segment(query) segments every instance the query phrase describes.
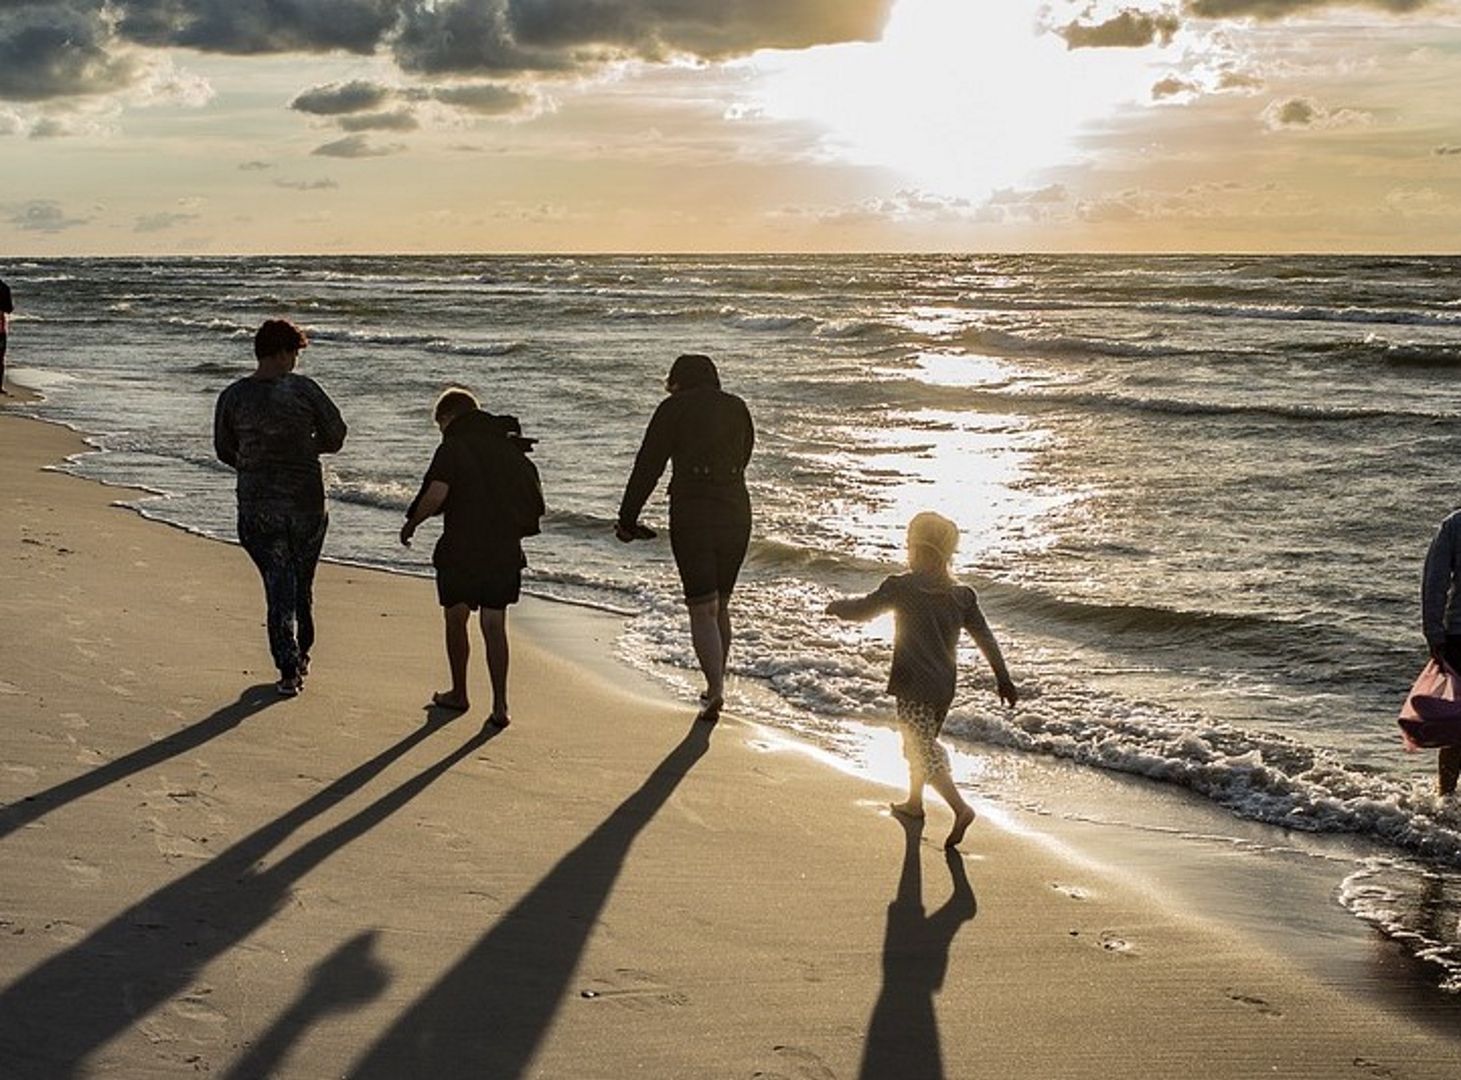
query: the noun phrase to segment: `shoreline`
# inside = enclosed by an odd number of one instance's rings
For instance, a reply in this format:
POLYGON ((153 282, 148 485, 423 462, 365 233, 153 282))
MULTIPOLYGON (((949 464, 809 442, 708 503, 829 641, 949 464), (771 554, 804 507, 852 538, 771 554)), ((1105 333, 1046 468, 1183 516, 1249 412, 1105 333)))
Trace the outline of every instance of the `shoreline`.
MULTIPOLYGON (((1434 989, 1419 995, 1403 993, 1408 975, 1394 969, 1399 947, 1381 940, 1376 959, 1349 959, 1350 979, 1335 981, 1281 960, 1282 951, 1259 935, 1237 935, 1244 918, 1201 910, 1194 897, 1173 888, 1171 872, 1145 879, 1145 864, 1161 864, 1173 849, 1142 843, 1135 827, 1068 820, 1054 811, 978 801, 982 819, 966 844, 966 864, 978 880, 979 916, 942 956, 951 974, 937 1000, 950 1063, 969 1053, 982 1054, 980 1039, 957 1029, 976 1017, 1015 1040, 994 1054, 1010 1076, 1090 1075, 1088 1069, 1108 1068, 1079 1044, 1088 1031, 1055 1036, 1053 1048, 1032 1054, 1018 1048, 1016 1036, 1031 1020, 1007 1001, 987 1001, 965 981, 998 986, 1042 1017, 1097 1014, 1144 1042, 1125 1048, 1128 1055, 1151 1051, 1154 1038, 1162 1056, 1203 1042, 1191 1022, 1200 1017, 1235 1039, 1250 1025, 1273 1045, 1284 1075, 1338 1076, 1319 1068, 1341 1044, 1355 1050, 1345 1067, 1357 1071, 1356 1059, 1400 1067, 1403 1075, 1443 1075, 1456 1050, 1456 1013, 1434 989), (1378 1003, 1387 1002, 1388 1025, 1362 1019, 1378 1003), (1388 1031, 1403 1014, 1415 1030, 1388 1031), (1074 973, 1087 982, 1056 986, 1074 973), (985 927, 990 920, 1003 929, 992 937, 985 927), (1115 994, 1115 1001, 1091 997, 1095 992, 1115 994), (1166 1024, 1145 1029, 1153 1014, 1166 1024)), ((898 828, 877 810, 884 800, 874 772, 830 771, 815 748, 792 747, 791 740, 733 719, 711 735, 712 757, 727 774, 708 773, 715 761, 696 763, 694 779, 705 779, 707 794, 669 793, 654 824, 669 833, 664 851, 645 837, 647 874, 632 871, 642 852, 636 846, 611 905, 612 917, 597 916, 586 957, 597 947, 624 954, 627 968, 584 961, 582 971, 599 971, 595 978, 623 982, 638 956, 662 940, 695 991, 669 990, 662 976, 648 988, 605 984, 589 1000, 637 1002, 685 995, 688 1003, 655 1006, 638 1015, 695 1008, 699 1001, 736 990, 703 972, 702 948, 775 999, 784 1012, 835 1050, 808 1049, 824 1060, 840 1060, 839 1076, 857 1056, 859 1031, 870 1032, 867 1008, 877 996, 879 927, 897 866, 898 828), (796 952, 809 951, 820 980, 798 977, 794 986, 762 984, 772 942, 796 952), (862 948, 870 962, 869 969, 825 971, 828 956, 840 956, 838 941, 857 940, 859 928, 872 933, 862 948), (842 1013, 819 996, 828 983, 858 1006, 842 1013), (814 880, 830 909, 801 895, 814 880), (669 909, 687 922, 684 928, 666 924, 660 914, 669 909), (727 874, 750 895, 727 897, 727 874), (786 926, 766 922, 772 912, 788 916, 786 926), (687 905, 682 889, 704 898, 687 905)), ((251 658, 246 677, 264 656, 257 585, 250 571, 216 555, 225 549, 192 544, 183 530, 147 529, 153 522, 133 512, 116 516, 101 485, 54 471, 12 487, 41 523, 55 519, 65 543, 34 536, 19 549, 30 565, 10 568, 12 600, 58 624, 44 631, 56 645, 43 664, 26 655, 38 647, 11 621, 5 632, 7 655, 22 657, 20 676, 7 671, 0 706, 8 720, 0 757, 3 798, 0 820, 24 805, 25 791, 56 790, 127 760, 143 730, 165 747, 193 701, 228 700, 237 695, 238 667, 225 659, 237 650, 251 658), (190 578, 221 590, 238 603, 222 605, 200 626, 223 622, 221 641, 195 635, 174 642, 190 658, 180 661, 152 651, 160 634, 175 634, 178 624, 146 589, 113 580, 121 557, 157 565, 159 551, 178 573, 164 587, 198 603, 190 578), (104 727, 111 712, 140 698, 156 699, 138 728, 126 723, 108 732, 114 747, 85 746, 87 731, 104 727), (109 628, 76 629, 65 620, 86 618, 88 606, 115 598, 129 618, 109 628), (100 543, 74 522, 100 519, 117 544, 100 543), (100 577, 66 585, 76 561, 94 561, 100 577), (97 635, 110 638, 119 660, 96 648, 97 635), (50 691, 44 690, 47 674, 61 677, 50 691), (106 670, 94 680, 79 674, 94 668, 106 670), (59 718, 36 725, 41 712, 59 718), (78 602, 57 607, 68 594, 78 602)), ((486 747, 479 745, 437 774, 443 784, 478 780, 514 784, 503 814, 485 817, 469 802, 439 803, 414 831, 424 842, 451 833, 446 842, 448 875, 479 874, 496 861, 475 854, 484 839, 455 818, 500 823, 486 832, 527 865, 542 865, 547 875, 522 874, 520 885, 488 890, 497 900, 475 899, 499 914, 490 923, 497 927, 553 880, 551 848, 583 837, 578 810, 614 803, 613 794, 642 782, 645 740, 679 732, 690 707, 647 692, 654 684, 625 689, 632 679, 616 661, 585 669, 574 654, 573 627, 579 653, 593 655, 613 617, 590 618, 577 611, 554 613, 539 637, 527 612, 514 622, 514 694, 520 710, 525 696, 537 716, 486 747), (518 741, 535 741, 533 754, 492 761, 518 741), (571 763, 582 779, 565 777, 558 769, 571 763), (548 864, 542 864, 542 840, 550 847, 548 864), (560 642, 570 641, 568 659, 561 655, 560 642), (594 718, 609 717, 607 732, 594 718)), ((81 949, 92 962, 103 954, 82 947, 100 933, 100 944, 119 945, 106 931, 117 901, 157 887, 141 907, 167 906, 180 867, 203 873, 215 857, 200 838, 171 827, 170 817, 197 811, 205 789, 180 799, 168 794, 176 781, 160 775, 162 795, 144 791, 146 812, 137 814, 134 794, 115 801, 115 785, 92 796, 129 823, 124 836, 100 822, 84 798, 0 839, 23 872, 0 887, 0 920, 29 929, 15 958, 4 961, 4 978, 43 987, 47 963, 76 975, 65 963, 81 949), (156 839, 160 863, 148 866, 140 856, 122 860, 115 873, 123 882, 111 891, 99 886, 108 876, 107 854, 127 851, 139 836, 156 839), (62 836, 71 854, 58 862, 54 848, 62 836)), ((284 705, 272 704, 261 715, 283 745, 255 739, 238 748, 238 764, 249 761, 288 790, 300 785, 289 777, 302 750, 312 773, 373 734, 376 742, 404 719, 399 710, 417 694, 400 688, 393 672, 332 656, 326 664, 350 675, 350 686, 321 679, 324 691, 284 705), (311 719, 306 728, 280 727, 285 709, 311 719), (378 711, 399 717, 382 728, 378 711)), ((327 635, 356 636, 384 655, 402 651, 398 668, 422 692, 442 667, 434 606, 422 578, 334 565, 321 601, 336 606, 347 592, 382 610, 375 622, 400 623, 403 629, 338 625, 321 621, 327 635)), ((681 1021, 670 1024, 679 1032, 713 1032, 702 1045, 677 1050, 650 1037, 655 1052, 624 1045, 624 1036, 592 1024, 582 1030, 565 1020, 567 1031, 534 1045, 548 1075, 596 1075, 589 1030, 611 1047, 605 1052, 621 1063, 677 1061, 708 1076, 741 1059, 726 1046, 729 1031, 760 1032, 777 1014, 753 1010, 733 993, 721 1012, 701 1013, 690 1030, 681 1021), (587 1072, 555 1071, 571 1062, 589 1065, 587 1072)), ((198 1019, 207 1010, 187 1005, 186 986, 158 1007, 219 1065, 268 1041, 256 1015, 272 1016, 288 993, 250 977, 248 949, 231 962, 231 976, 255 1020, 245 1022, 238 1010, 225 1010, 227 1021, 198 1019), (221 1022, 233 1044, 221 1045, 207 1035, 221 1022)), ((322 892, 351 896, 352 904, 318 904, 319 895, 286 913, 334 913, 345 921, 388 927, 411 942, 445 932, 434 913, 408 909, 404 927, 390 904, 383 910, 347 876, 327 876, 322 892)), ((288 1075, 338 1074, 367 1031, 399 1028, 402 1018, 422 1017, 398 999, 392 1009, 371 1008, 340 1023, 355 1034, 296 1048, 314 1064, 288 1075)), ((256 776, 209 766, 214 827, 227 833, 251 815, 267 819, 273 790, 256 776), (245 808, 232 815, 217 808, 231 802, 245 808)), ((452 954, 430 950, 420 959, 393 954, 416 988, 451 986, 452 954)), ((151 1045, 145 1024, 128 1024, 111 1033, 125 1062, 121 1075, 165 1075, 141 1065, 151 1045)), ((1232 851, 1194 859, 1187 869, 1189 894, 1210 893, 1214 882, 1232 882, 1235 862, 1232 851)), ((398 837, 377 854, 395 899, 411 905, 415 886, 398 837)), ((1310 882, 1292 889, 1299 921, 1314 930, 1316 952, 1347 947, 1333 936, 1332 919, 1314 918, 1310 882)), ((998 750, 988 755, 990 771, 1077 777, 1078 766, 1027 761, 998 750)), ((1088 787, 1132 789, 1127 793, 1172 805, 1175 794, 1100 773, 1086 779, 1088 787)), ((935 901, 948 889, 942 856, 926 842, 917 848, 935 901)), ((60 444, 62 438, 26 438, 12 417, 0 417, 0 439, 11 448, 60 444)), ((1257 1061, 1240 1053, 1229 1061, 1214 1063, 1206 1075, 1255 1075, 1257 1061)), ((936 841, 945 822, 940 808, 932 810, 928 838, 936 841)), ((448 1017, 447 999, 428 989, 423 1000, 448 1017)), ((292 938, 291 950, 308 955, 313 937, 292 938)), ((1236 875, 1244 883, 1263 877, 1250 863, 1236 875)), ((578 1002, 559 1001, 553 1012, 563 1021, 578 1002)), ((786 1067, 785 1054, 761 1048, 771 1064, 786 1067)), ((1225 833, 1271 832, 1272 826, 1226 828, 1225 833)), ((255 931, 289 935, 266 919, 255 931)), ((1101 1047, 1120 1061, 1123 1050, 1102 1039, 1101 1047)), ((1363 930, 1355 918, 1333 904, 1334 913, 1363 930)), ((1232 836, 1209 838, 1218 851, 1232 836)), ((472 799, 490 798, 497 788, 489 786, 472 799)), ((433 728, 419 738, 449 738, 433 728)), ((568 905, 575 889, 554 900, 568 905)), ((1210 812, 1192 800, 1194 815, 1210 812)), ((650 1067, 648 1075, 677 1075, 650 1067)), ((547 599, 532 607, 558 607, 547 599)), ((316 786, 330 791, 323 775, 316 786)), ((218 964, 236 950, 218 954, 218 964)))

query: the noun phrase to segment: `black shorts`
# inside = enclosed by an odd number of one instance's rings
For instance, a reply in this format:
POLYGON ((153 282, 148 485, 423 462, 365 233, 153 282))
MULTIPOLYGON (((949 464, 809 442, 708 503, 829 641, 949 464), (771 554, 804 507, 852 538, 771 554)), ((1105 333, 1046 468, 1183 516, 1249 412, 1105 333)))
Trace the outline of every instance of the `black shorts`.
POLYGON ((440 604, 444 608, 465 604, 474 611, 480 608, 501 610, 521 599, 521 572, 524 562, 520 549, 509 552, 502 552, 500 557, 466 563, 451 563, 435 566, 437 591, 440 604))
POLYGON ((711 525, 697 523, 689 526, 671 524, 671 545, 687 603, 698 603, 716 597, 729 597, 733 591, 748 548, 751 529, 749 521, 711 525))

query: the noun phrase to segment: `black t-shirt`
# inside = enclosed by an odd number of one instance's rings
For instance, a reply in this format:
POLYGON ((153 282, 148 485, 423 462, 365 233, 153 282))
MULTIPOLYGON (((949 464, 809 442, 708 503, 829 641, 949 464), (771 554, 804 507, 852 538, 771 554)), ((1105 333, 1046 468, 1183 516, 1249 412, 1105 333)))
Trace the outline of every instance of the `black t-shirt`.
POLYGON ((700 386, 674 392, 660 403, 649 423, 621 504, 618 521, 626 525, 634 524, 669 461, 674 461, 669 490, 672 524, 705 525, 749 523, 751 511, 743 474, 754 447, 754 425, 744 400, 713 386, 700 386))
POLYGON ((522 559, 520 539, 544 510, 536 469, 508 436, 516 421, 477 410, 454 419, 447 428, 423 480, 422 492, 435 480, 447 484, 448 494, 442 510, 445 526, 434 551, 433 562, 437 567, 479 568, 522 559))
POLYGON ((318 455, 340 451, 346 435, 346 426, 336 405, 312 379, 294 372, 270 379, 246 377, 226 387, 217 401, 214 426, 215 449, 219 459, 237 470, 237 496, 240 509, 316 514, 324 512, 324 491, 318 455))

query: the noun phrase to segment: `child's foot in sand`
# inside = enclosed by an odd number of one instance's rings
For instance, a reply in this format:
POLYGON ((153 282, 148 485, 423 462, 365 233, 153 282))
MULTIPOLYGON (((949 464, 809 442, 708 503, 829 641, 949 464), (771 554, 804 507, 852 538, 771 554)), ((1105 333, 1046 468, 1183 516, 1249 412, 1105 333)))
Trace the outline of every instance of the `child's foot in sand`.
POLYGON ((701 708, 696 717, 697 721, 707 723, 717 723, 724 705, 723 697, 717 696, 712 697, 702 694, 700 698, 701 708))
POLYGON ((448 691, 433 692, 432 699, 432 704, 437 707, 454 711, 465 711, 469 709, 469 703, 465 697, 457 696, 448 691))
POLYGON ((966 807, 965 809, 956 813, 954 825, 944 844, 945 849, 951 849, 961 842, 969 826, 974 822, 977 814, 970 808, 966 807))
POLYGON ((501 712, 495 711, 486 719, 488 724, 499 729, 506 729, 511 723, 510 716, 504 711, 501 712))
POLYGON ((924 808, 921 803, 915 803, 911 801, 889 803, 890 810, 894 813, 915 820, 922 820, 925 816, 924 808))

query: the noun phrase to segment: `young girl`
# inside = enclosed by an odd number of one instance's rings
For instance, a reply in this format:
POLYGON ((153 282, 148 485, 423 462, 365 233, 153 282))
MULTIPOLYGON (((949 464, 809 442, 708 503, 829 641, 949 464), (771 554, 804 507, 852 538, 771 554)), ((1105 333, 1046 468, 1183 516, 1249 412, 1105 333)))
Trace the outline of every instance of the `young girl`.
POLYGON ((945 842, 946 849, 958 845, 976 815, 951 779, 948 753, 937 741, 956 690, 956 646, 961 628, 969 631, 995 674, 999 699, 1013 707, 1019 693, 1010 678, 998 644, 979 607, 974 590, 955 581, 949 565, 958 543, 959 531, 955 523, 933 512, 922 512, 911 519, 907 537, 909 573, 888 577, 874 592, 862 598, 835 600, 826 609, 829 615, 862 622, 890 609, 895 613, 895 643, 888 689, 895 697, 904 753, 909 765, 909 798, 890 805, 894 812, 914 818, 922 818, 924 783, 931 784, 955 813, 954 825, 945 842))

